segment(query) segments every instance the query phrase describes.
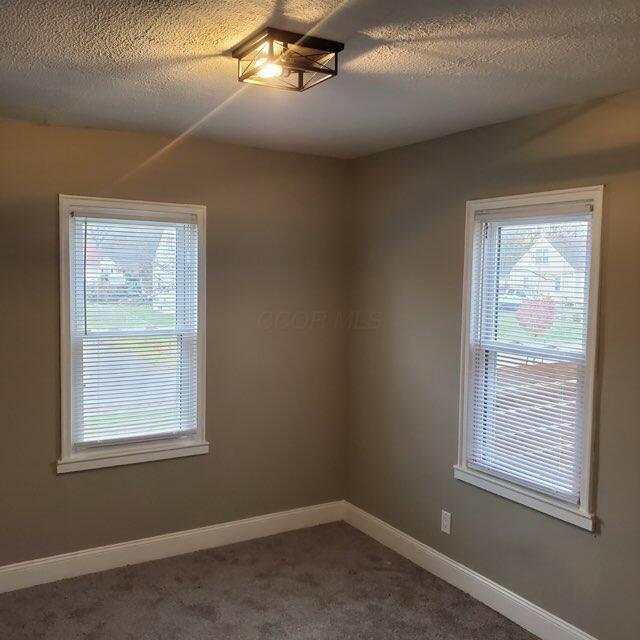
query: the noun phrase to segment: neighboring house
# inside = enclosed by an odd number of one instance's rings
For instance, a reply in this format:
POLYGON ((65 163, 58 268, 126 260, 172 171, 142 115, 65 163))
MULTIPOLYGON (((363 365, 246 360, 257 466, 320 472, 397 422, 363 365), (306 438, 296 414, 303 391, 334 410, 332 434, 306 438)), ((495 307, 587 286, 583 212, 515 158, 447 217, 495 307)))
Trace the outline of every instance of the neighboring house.
POLYGON ((88 285, 98 286, 103 285, 121 286, 125 285, 125 279, 123 273, 112 258, 101 256, 93 241, 89 240, 87 243, 86 258, 86 272, 85 277, 88 285))
POLYGON ((176 307, 176 285, 175 230, 164 230, 156 249, 152 264, 152 305, 154 310, 167 313, 174 312, 176 307))
POLYGON ((548 297, 567 304, 580 302, 581 292, 585 279, 585 264, 583 256, 577 256, 570 250, 568 242, 556 238, 538 237, 515 263, 501 287, 505 298, 513 297, 519 299, 548 297))
MULTIPOLYGON (((120 251, 117 235, 105 234, 96 238, 88 237, 86 249, 86 281, 90 288, 91 295, 102 295, 103 290, 108 291, 109 302, 121 302, 129 299, 139 303, 143 301, 148 302, 155 294, 166 298, 168 293, 166 284, 167 278, 162 276, 171 266, 167 250, 176 243, 168 238, 162 239, 162 232, 153 233, 147 232, 141 235, 139 246, 134 250, 120 251)), ((171 310, 176 301, 172 297, 171 310)), ((158 297, 161 307, 165 304, 158 297)), ((168 279, 173 276, 169 272, 168 279)))

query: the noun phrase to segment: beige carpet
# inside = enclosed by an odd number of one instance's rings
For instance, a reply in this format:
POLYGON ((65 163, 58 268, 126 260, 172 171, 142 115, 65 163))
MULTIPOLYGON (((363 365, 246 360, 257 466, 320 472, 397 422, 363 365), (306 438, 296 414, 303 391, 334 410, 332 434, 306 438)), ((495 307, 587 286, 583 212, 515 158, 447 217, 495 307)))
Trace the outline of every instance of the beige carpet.
POLYGON ((336 523, 73 579, 0 595, 0 639, 5 640, 236 640, 243 639, 350 640, 535 640, 530 634, 493 611, 343 523, 336 523))

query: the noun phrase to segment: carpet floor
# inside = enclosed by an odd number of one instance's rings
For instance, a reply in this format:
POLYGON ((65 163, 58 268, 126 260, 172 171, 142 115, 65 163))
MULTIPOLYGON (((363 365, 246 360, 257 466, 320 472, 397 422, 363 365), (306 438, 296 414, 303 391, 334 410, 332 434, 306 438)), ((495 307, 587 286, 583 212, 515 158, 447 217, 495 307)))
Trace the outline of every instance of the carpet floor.
POLYGON ((344 523, 334 523, 195 553, 89 575, 0 595, 0 639, 5 640, 245 640, 350 640, 535 640, 534 636, 467 595, 416 566, 344 523))

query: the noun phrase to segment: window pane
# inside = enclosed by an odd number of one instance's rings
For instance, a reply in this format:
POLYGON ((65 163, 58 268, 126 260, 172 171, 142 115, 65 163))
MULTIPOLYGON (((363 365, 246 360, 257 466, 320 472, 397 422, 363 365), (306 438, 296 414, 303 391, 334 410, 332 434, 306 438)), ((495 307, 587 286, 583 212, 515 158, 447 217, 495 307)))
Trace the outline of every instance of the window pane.
POLYGON ((567 502, 578 503, 580 497, 584 418, 587 315, 591 245, 591 217, 587 213, 477 220, 473 250, 473 287, 471 339, 472 374, 471 423, 466 459, 468 465, 515 484, 548 494, 567 502))
POLYGON ((72 358, 73 392, 72 439, 75 446, 91 446, 194 433, 197 423, 197 224, 131 219, 101 219, 78 216, 72 222, 72 358))
POLYGON ((476 354, 476 369, 484 373, 477 378, 473 411, 474 427, 469 465, 491 470, 495 474, 551 494, 556 494, 576 502, 579 494, 580 474, 579 454, 581 443, 581 429, 578 423, 580 395, 583 382, 583 367, 576 363, 544 358, 498 353, 481 350, 476 354))
POLYGON ((174 336, 101 337, 84 337, 82 348, 82 414, 76 422, 75 441, 79 443, 94 443, 161 435, 195 430, 196 421, 196 395, 195 391, 196 345, 195 337, 174 336))
POLYGON ((77 319, 82 325, 76 328, 86 332, 146 328, 177 328, 180 318, 180 306, 195 305, 196 262, 181 263, 180 255, 191 255, 189 250, 194 241, 193 234, 188 233, 189 225, 167 224, 150 221, 98 220, 88 219, 76 225, 76 271, 80 277, 75 278, 76 298, 85 306, 86 314, 78 314, 77 319), (178 291, 181 279, 194 280, 189 287, 191 299, 184 299, 185 292, 179 298, 178 291))
POLYGON ((590 250, 590 227, 586 220, 575 220, 555 223, 494 223, 489 225, 490 243, 496 243, 484 272, 485 292, 483 323, 483 338, 510 343, 549 346, 561 349, 584 350, 586 341, 585 322, 588 288, 588 258, 590 250))

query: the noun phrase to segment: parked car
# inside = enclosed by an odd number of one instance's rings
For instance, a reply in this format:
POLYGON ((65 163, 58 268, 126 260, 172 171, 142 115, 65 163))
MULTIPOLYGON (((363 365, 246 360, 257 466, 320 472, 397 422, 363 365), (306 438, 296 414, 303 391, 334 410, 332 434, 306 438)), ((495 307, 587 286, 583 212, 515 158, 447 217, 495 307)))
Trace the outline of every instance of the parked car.
POLYGON ((500 293, 498 297, 498 308, 501 310, 513 311, 517 310, 520 305, 527 297, 527 292, 521 289, 506 289, 505 291, 500 293))

